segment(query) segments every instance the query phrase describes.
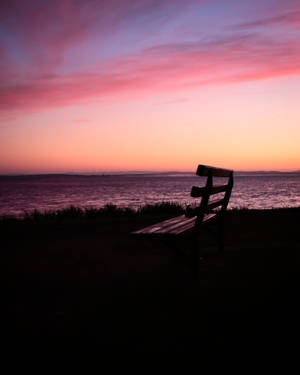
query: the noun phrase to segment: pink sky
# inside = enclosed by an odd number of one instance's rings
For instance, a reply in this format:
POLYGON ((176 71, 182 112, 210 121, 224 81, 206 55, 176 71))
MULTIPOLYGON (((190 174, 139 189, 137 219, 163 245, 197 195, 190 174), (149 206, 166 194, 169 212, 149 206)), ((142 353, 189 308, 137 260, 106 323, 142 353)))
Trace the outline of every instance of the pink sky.
POLYGON ((244 0, 198 0, 176 1, 137 0, 83 1, 59 0, 47 2, 41 0, 15 1, 0 2, 0 173, 92 172, 138 170, 194 170, 199 163, 241 170, 289 170, 300 169, 300 43, 300 2, 293 0, 244 0))

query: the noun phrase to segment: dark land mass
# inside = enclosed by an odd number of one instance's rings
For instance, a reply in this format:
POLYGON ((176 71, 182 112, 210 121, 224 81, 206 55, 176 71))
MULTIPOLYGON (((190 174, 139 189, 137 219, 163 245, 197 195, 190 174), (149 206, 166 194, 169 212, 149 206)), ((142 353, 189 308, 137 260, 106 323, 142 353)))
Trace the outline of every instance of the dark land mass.
POLYGON ((299 230, 300 208, 268 210, 233 210, 228 212, 226 219, 225 252, 221 254, 217 252, 214 241, 206 232, 200 237, 199 280, 192 279, 189 259, 185 253, 188 249, 177 252, 166 243, 128 236, 131 231, 171 216, 171 211, 150 210, 137 213, 111 208, 101 213, 95 211, 87 215, 75 209, 65 210, 62 214, 42 215, 36 213, 22 220, 4 219, 0 220, 2 261, 2 272, 4 291, 2 309, 8 314, 5 322, 7 338, 18 341, 34 339, 39 342, 53 340, 78 340, 82 343, 93 340, 101 350, 142 351, 185 351, 198 350, 199 346, 219 345, 225 347, 232 345, 271 345, 278 346, 291 344, 299 334, 300 240, 299 230))
MULTIPOLYGON (((33 178, 37 179, 44 178, 52 178, 83 177, 87 178, 92 177, 104 177, 127 176, 141 177, 146 176, 186 176, 195 175, 195 171, 167 171, 163 172, 159 171, 127 171, 121 172, 99 172, 91 173, 87 172, 83 173, 72 172, 68 173, 52 173, 30 174, 0 174, 0 180, 11 179, 21 179, 33 178)), ((237 176, 255 176, 290 175, 296 175, 300 174, 300 170, 288 171, 265 171, 236 171, 235 174, 237 176)))

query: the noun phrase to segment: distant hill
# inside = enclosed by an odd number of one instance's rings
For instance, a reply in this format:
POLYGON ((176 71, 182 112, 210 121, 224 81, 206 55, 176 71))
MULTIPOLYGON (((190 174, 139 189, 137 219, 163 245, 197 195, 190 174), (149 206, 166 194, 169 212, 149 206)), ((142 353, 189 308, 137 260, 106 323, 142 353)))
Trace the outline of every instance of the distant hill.
MULTIPOLYGON (((11 175, 0 174, 0 178, 14 177, 23 178, 33 177, 36 178, 43 178, 48 177, 52 178, 73 177, 95 177, 124 176, 171 176, 195 176, 195 171, 186 172, 178 171, 166 171, 162 172, 156 171, 127 171, 123 172, 116 171, 118 172, 101 172, 87 173, 89 172, 81 173, 71 173, 35 174, 9 174, 11 175)), ((249 176, 284 175, 291 175, 300 174, 300 170, 293 171, 234 171, 235 176, 249 176)))
POLYGON ((297 171, 236 171, 235 174, 238 175, 275 175, 283 175, 300 174, 300 170, 295 170, 297 171))

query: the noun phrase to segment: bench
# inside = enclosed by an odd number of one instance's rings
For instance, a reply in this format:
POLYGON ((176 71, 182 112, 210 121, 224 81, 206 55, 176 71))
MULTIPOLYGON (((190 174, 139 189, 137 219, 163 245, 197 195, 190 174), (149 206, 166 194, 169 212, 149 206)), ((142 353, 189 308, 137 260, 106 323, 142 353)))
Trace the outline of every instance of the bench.
POLYGON ((189 234, 192 241, 191 258, 194 276, 198 275, 198 238, 201 228, 210 223, 216 223, 216 233, 218 248, 222 253, 224 246, 224 217, 230 197, 233 185, 233 171, 231 170, 207 166, 205 165, 199 165, 196 172, 196 176, 202 176, 206 177, 206 182, 203 187, 193 186, 191 190, 191 197, 196 198, 201 198, 200 203, 199 202, 187 207, 184 214, 146 227, 133 232, 133 235, 161 238, 173 238, 177 242, 178 239, 189 234), (226 183, 214 185, 214 177, 219 178, 226 178, 226 183), (223 195, 215 200, 210 197, 216 194, 223 195))

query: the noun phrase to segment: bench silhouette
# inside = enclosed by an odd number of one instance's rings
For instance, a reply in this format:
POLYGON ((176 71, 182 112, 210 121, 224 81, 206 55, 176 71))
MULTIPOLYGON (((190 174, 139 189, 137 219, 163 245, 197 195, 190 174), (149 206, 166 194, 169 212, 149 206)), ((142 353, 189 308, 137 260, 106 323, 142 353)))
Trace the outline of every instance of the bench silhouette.
POLYGON ((192 247, 191 258, 195 276, 197 276, 198 270, 198 237, 202 227, 211 222, 216 223, 217 229, 216 237, 219 251, 224 251, 224 218, 230 197, 233 185, 233 170, 219 168, 203 165, 199 165, 196 172, 196 176, 202 176, 207 177, 205 185, 200 187, 194 185, 191 190, 191 197, 196 198, 201 198, 200 203, 190 206, 186 208, 185 214, 154 224, 133 232, 132 234, 162 238, 176 239, 188 233, 191 233, 192 247), (214 177, 228 178, 226 184, 214 185, 214 177), (222 193, 222 198, 211 199, 211 196, 222 193))

